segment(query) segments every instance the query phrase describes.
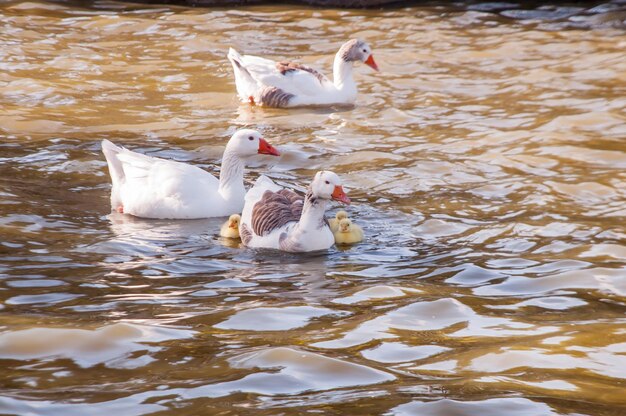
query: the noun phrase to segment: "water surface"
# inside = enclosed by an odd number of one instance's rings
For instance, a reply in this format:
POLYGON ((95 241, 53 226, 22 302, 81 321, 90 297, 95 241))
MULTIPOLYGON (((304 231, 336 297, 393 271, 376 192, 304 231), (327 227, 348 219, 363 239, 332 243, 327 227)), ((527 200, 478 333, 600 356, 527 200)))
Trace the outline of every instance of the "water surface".
POLYGON ((0 10, 0 413, 26 415, 253 414, 534 415, 622 415, 626 410, 626 217, 625 34, 618 3, 590 11, 579 5, 525 11, 514 6, 421 7, 386 10, 324 10, 275 5, 227 10, 102 3, 4 2, 0 10), (261 159, 246 174, 249 182, 262 173, 302 191, 319 168, 339 172, 354 203, 348 212, 365 230, 368 239, 358 246, 308 256, 249 250, 216 236, 223 219, 184 221, 142 220, 110 212, 108 171, 99 144, 105 138, 142 153, 189 162, 217 173, 222 148, 234 130, 245 126, 257 128, 284 153, 280 161, 261 159), (294 58, 330 73, 333 53, 351 36, 369 40, 382 72, 357 68, 360 96, 355 108, 280 110, 247 107, 238 104, 226 52, 228 47, 277 59, 294 58))

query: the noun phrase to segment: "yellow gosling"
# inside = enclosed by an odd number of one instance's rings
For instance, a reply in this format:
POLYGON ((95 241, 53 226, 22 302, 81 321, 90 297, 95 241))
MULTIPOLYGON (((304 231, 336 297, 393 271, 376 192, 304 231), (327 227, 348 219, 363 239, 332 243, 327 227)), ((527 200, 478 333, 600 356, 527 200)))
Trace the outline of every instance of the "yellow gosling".
POLYGON ((335 218, 330 219, 329 221, 329 225, 331 229, 331 230, 334 234, 338 229, 339 225, 339 222, 343 219, 347 219, 348 215, 346 211, 342 210, 341 210, 336 213, 335 218))
POLYGON ((345 244, 353 244, 358 243, 362 241, 364 237, 363 230, 357 225, 352 223, 350 219, 344 218, 339 221, 338 230, 334 232, 335 242, 340 245, 345 244))
POLYGON ((239 214, 234 214, 229 217, 229 220, 222 225, 220 232, 221 237, 237 239, 240 238, 239 231, 239 225, 241 218, 239 214))

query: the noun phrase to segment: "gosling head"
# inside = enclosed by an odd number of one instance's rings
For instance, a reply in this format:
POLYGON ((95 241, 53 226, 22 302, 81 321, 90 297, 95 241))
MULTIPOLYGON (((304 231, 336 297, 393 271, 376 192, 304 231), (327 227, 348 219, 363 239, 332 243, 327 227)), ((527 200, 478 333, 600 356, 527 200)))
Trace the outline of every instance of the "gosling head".
POLYGON ((241 218, 239 214, 234 214, 230 216, 228 222, 228 228, 237 229, 239 228, 239 225, 241 218))
POLYGON ((343 210, 339 210, 336 214, 335 217, 337 221, 341 221, 343 219, 349 218, 347 212, 343 210))
POLYGON ((352 223, 350 219, 346 218, 339 220, 339 231, 343 233, 348 233, 351 231, 351 227, 352 223))

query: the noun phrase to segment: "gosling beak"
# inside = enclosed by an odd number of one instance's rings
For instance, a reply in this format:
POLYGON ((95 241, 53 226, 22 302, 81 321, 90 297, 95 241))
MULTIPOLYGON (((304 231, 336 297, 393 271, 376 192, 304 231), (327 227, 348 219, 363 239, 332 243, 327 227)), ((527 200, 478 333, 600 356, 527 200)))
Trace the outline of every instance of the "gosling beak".
POLYGON ((348 205, 350 204, 350 200, 345 193, 342 187, 343 186, 336 185, 333 192, 331 195, 332 199, 339 201, 348 205))
POLYGON ((372 68, 376 71, 379 71, 379 69, 373 57, 373 54, 370 54, 366 61, 364 63, 372 68))
POLYGON ((232 221, 229 224, 229 228, 237 229, 238 227, 236 222, 232 221))
POLYGON ((266 141, 265 139, 261 138, 259 140, 259 144, 258 153, 261 154, 269 155, 280 156, 280 152, 266 141))

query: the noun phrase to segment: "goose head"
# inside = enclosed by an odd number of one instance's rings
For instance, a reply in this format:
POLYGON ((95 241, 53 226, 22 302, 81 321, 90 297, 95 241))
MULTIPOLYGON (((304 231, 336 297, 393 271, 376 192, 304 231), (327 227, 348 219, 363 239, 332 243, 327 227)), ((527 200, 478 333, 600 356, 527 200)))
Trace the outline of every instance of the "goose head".
POLYGON ((353 39, 343 44, 340 50, 341 58, 347 62, 362 62, 369 66, 376 71, 379 71, 378 67, 373 57, 372 50, 370 46, 364 41, 357 39, 353 39))
POLYGON ((350 200, 347 196, 342 187, 340 179, 334 172, 328 171, 321 171, 316 174, 312 183, 311 184, 311 192, 314 197, 328 200, 332 199, 346 204, 350 204, 350 200))
POLYGON ((280 152, 265 140, 258 131, 250 129, 242 129, 234 133, 227 145, 227 149, 241 158, 247 158, 258 154, 280 156, 280 152))

